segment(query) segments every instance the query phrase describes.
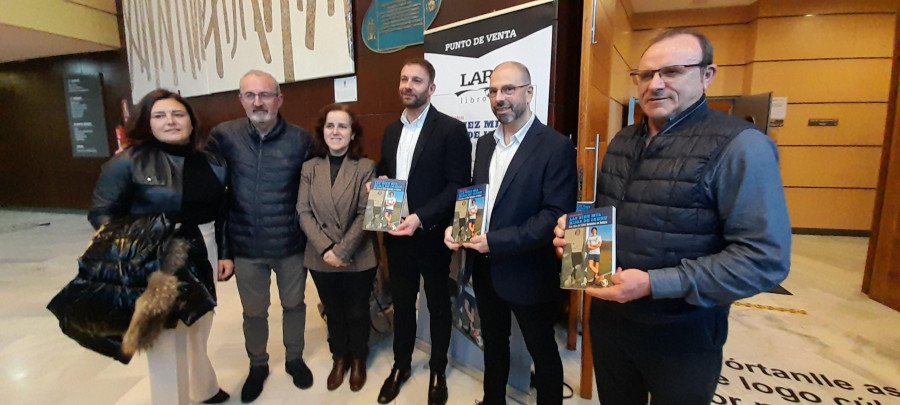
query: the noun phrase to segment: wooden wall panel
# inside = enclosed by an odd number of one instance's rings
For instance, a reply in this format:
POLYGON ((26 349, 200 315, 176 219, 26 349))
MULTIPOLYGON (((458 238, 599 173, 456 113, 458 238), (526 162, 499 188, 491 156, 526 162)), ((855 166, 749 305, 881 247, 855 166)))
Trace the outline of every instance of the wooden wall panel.
POLYGON ((720 96, 738 96, 743 94, 743 77, 745 70, 745 66, 720 66, 717 71, 716 76, 710 86, 707 90, 706 94, 711 97, 720 96))
POLYGON ((791 224, 792 228, 847 230, 867 231, 872 217, 872 212, 874 204, 875 190, 812 188, 796 188, 786 187, 785 192, 791 224))
POLYGON ((821 15, 806 17, 762 18, 757 21, 758 27, 756 41, 757 46, 753 61, 804 59, 879 57, 890 57, 892 53, 892 42, 894 27, 894 17, 890 14, 850 14, 846 15, 821 15))
POLYGON ((630 97, 637 97, 637 89, 629 75, 630 69, 621 57, 614 57, 612 61, 612 70, 610 82, 610 97, 614 99, 619 103, 627 106, 630 97))
POLYGON ((129 97, 128 70, 122 65, 120 51, 108 51, 88 54, 63 56, 0 64, 0 176, 0 206, 85 209, 89 208, 92 192, 105 158, 72 158, 64 85, 64 75, 71 73, 103 75, 103 105, 106 121, 109 151, 116 151, 114 132, 116 125, 123 120, 119 100, 129 97))
MULTIPOLYGON (((609 16, 610 16, 613 24, 614 38, 614 43, 617 47, 622 46, 618 38, 625 36, 630 37, 632 29, 627 12, 622 4, 622 2, 618 0, 603 0, 604 8, 609 16), (611 9, 607 9, 606 4, 611 2, 613 5, 611 9)), ((628 43, 630 46, 630 39, 628 43)))
MULTIPOLYGON (((748 24, 733 25, 707 26, 692 27, 706 36, 714 46, 714 60, 717 65, 742 65, 748 62, 745 50, 748 42, 750 29, 748 24)), ((629 49, 629 53, 625 55, 629 64, 636 66, 639 62, 641 55, 651 40, 657 35, 664 31, 664 29, 650 29, 646 30, 634 31, 631 36, 632 42, 629 49)))
POLYGON ((592 77, 590 81, 591 86, 595 88, 603 94, 608 96, 610 93, 610 81, 612 65, 611 52, 611 44, 602 39, 602 42, 598 41, 598 43, 592 46, 590 56, 591 60, 590 71, 589 73, 592 77))
POLYGON ((747 23, 757 17, 757 4, 754 3, 746 6, 693 9, 681 10, 675 14, 671 11, 640 13, 632 15, 632 23, 634 30, 662 27, 689 27, 747 23))
POLYGON ((872 0, 858 1, 836 0, 793 0, 789 1, 779 0, 758 0, 758 12, 760 17, 783 16, 793 16, 809 14, 848 13, 875 13, 879 12, 892 13, 896 10, 897 6, 896 0, 872 0))
POLYGON ((770 128, 770 135, 775 138, 780 146, 795 145, 859 145, 882 146, 884 129, 879 123, 885 122, 887 115, 887 105, 880 103, 836 103, 834 104, 788 104, 784 127, 778 127, 770 128), (809 119, 839 119, 838 127, 812 127, 808 126, 809 119))
POLYGON ((879 147, 780 147, 781 165, 782 178, 785 186, 824 187, 875 188, 877 183, 878 170, 881 151, 879 147))
POLYGON ((707 37, 713 45, 714 51, 714 62, 719 65, 743 65, 749 62, 745 49, 748 43, 753 41, 750 35, 750 24, 738 24, 736 25, 728 25, 697 27, 695 28, 707 37))
MULTIPOLYGON (((595 31, 595 40, 605 39, 607 43, 612 43, 614 39, 614 15, 609 13, 609 11, 601 1, 597 1, 596 6, 597 8, 595 14, 596 18, 595 31)), ((589 21, 591 17, 591 9, 594 2, 584 2, 585 6, 584 10, 586 21, 589 21)), ((590 33, 590 26, 588 26, 586 32, 590 33)))
POLYGON ((756 62, 752 64, 752 78, 751 95, 773 91, 775 96, 788 96, 790 102, 887 102, 890 75, 891 58, 883 59, 855 59, 771 62, 756 62))
POLYGON ((613 99, 609 99, 609 120, 608 131, 605 137, 601 132, 601 141, 605 141, 608 143, 619 131, 625 127, 625 123, 623 122, 623 118, 625 107, 617 101, 613 99))

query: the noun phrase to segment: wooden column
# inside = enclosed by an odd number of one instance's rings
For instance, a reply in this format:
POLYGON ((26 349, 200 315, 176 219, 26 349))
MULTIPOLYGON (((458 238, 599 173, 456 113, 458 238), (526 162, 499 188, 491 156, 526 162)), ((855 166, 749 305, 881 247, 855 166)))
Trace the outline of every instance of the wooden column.
POLYGON ((894 309, 900 311, 900 104, 897 99, 900 74, 900 10, 898 10, 895 27, 894 53, 887 120, 871 235, 862 289, 869 297, 894 309))

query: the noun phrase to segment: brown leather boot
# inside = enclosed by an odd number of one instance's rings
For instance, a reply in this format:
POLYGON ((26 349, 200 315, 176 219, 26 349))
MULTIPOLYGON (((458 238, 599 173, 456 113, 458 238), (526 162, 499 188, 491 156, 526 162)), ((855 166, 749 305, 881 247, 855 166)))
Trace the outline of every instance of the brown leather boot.
POLYGON ((351 391, 359 391, 364 385, 366 381, 366 358, 360 359, 355 358, 351 359, 349 383, 351 391))
POLYGON ((330 392, 336 389, 343 383, 345 372, 349 369, 350 365, 347 359, 343 357, 338 358, 334 359, 333 367, 327 379, 327 388, 330 392))

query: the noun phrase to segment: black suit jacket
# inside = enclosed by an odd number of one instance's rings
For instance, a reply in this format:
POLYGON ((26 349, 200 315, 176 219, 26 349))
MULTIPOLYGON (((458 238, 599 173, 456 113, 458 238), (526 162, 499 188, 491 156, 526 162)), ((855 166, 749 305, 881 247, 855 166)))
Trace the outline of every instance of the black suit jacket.
MULTIPOLYGON (((440 112, 432 104, 426 116, 414 150, 407 186, 407 201, 409 214, 417 214, 422 224, 422 229, 417 230, 412 238, 394 237, 384 234, 387 245, 402 243, 415 243, 417 247, 424 248, 429 251, 446 249, 442 242, 444 229, 448 226, 453 213, 456 190, 469 185, 471 165, 471 143, 464 123, 440 112)), ((389 178, 396 178, 396 156, 403 126, 399 120, 392 123, 385 129, 382 145, 382 155, 376 171, 377 176, 385 175, 389 178)))
MULTIPOLYGON (((558 297, 560 263, 552 246, 553 230, 559 217, 575 210, 577 189, 575 148, 569 139, 535 119, 510 163, 501 184, 490 184, 490 187, 500 187, 492 208, 487 236, 490 252, 486 256, 490 265, 490 272, 495 290, 500 297, 511 302, 528 305, 551 301, 558 297)), ((496 143, 492 132, 481 137, 477 144, 473 180, 474 184, 488 183, 490 164, 496 143)), ((477 266, 473 271, 488 271, 477 266)))

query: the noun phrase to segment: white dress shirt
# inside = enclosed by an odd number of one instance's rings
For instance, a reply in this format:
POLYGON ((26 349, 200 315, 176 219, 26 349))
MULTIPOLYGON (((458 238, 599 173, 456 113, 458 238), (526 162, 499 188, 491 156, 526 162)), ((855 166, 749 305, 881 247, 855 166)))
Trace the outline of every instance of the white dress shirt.
POLYGON ((424 124, 425 117, 430 109, 430 104, 428 104, 418 117, 412 122, 408 121, 406 108, 401 115, 400 121, 403 125, 397 150, 396 161, 396 179, 401 180, 408 180, 413 154, 422 128, 424 124))
MULTIPOLYGON (((396 155, 396 179, 401 180, 408 180, 414 151, 426 117, 430 109, 430 102, 413 122, 409 122, 407 118, 407 108, 402 112, 400 120, 403 125, 396 155)), ((404 199, 401 211, 401 217, 404 218, 409 215, 408 208, 407 199, 404 199)))
POLYGON ((496 144, 492 156, 489 169, 489 185, 488 189, 490 209, 485 215, 486 229, 490 230, 490 222, 499 190, 509 165, 535 119, 533 112, 531 117, 522 128, 510 137, 510 143, 506 145, 502 127, 498 127, 493 134, 496 144))

